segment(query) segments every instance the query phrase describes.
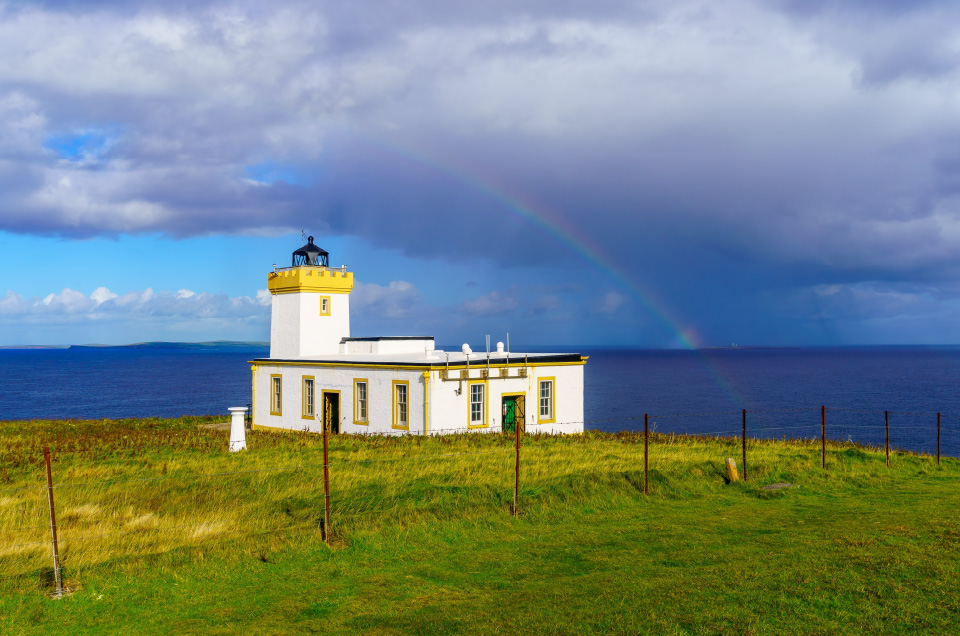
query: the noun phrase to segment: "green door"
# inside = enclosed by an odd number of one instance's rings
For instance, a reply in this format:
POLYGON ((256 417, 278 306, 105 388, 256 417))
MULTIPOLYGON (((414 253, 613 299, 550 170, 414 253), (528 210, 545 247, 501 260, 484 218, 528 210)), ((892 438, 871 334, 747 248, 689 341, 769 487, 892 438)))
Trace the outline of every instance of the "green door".
POLYGON ((512 396, 510 397, 503 397, 502 414, 502 430, 506 433, 513 433, 516 429, 516 416, 517 396, 512 396))

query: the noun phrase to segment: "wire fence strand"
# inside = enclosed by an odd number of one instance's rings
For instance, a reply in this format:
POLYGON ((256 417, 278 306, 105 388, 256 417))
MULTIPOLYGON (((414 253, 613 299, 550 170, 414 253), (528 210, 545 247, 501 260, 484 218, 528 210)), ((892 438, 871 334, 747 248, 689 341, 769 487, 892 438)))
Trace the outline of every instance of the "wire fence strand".
MULTIPOLYGON (((515 487, 520 496, 520 510, 539 497, 568 501, 602 488, 631 488, 634 496, 650 486, 641 458, 648 457, 648 467, 661 474, 687 466, 710 466, 717 460, 697 450, 708 440, 722 441, 723 455, 745 456, 750 471, 769 470, 768 444, 785 439, 804 444, 808 454, 831 451, 849 446, 950 457, 960 456, 960 417, 935 412, 817 407, 779 409, 670 413, 554 423, 541 426, 527 423, 521 437, 519 482, 515 473, 517 452, 514 434, 495 427, 481 431, 441 426, 430 430, 431 441, 418 434, 336 436, 325 463, 319 435, 308 433, 287 436, 250 434, 245 455, 230 454, 226 445, 239 441, 219 432, 182 448, 193 460, 169 467, 160 461, 127 462, 127 452, 167 452, 177 444, 169 437, 160 445, 78 448, 66 443, 52 451, 67 478, 54 482, 61 558, 68 568, 89 567, 147 555, 310 528, 302 536, 342 537, 356 528, 468 517, 494 510, 513 510, 515 487), (261 452, 279 461, 275 466, 256 465, 261 452), (105 479, 82 479, 84 474, 111 471, 116 475, 105 479), (324 521, 324 494, 330 494, 330 527, 324 521), (589 427, 619 423, 618 430, 603 432, 589 427), (552 435, 559 429, 584 431, 575 435, 552 435), (324 493, 324 472, 330 476, 330 493, 324 493), (561 449, 574 446, 579 450, 574 456, 561 449)), ((1 473, 10 485, 0 487, 0 580, 50 569, 51 545, 47 489, 37 468, 44 447, 0 447, 0 454, 18 468, 1 473)))

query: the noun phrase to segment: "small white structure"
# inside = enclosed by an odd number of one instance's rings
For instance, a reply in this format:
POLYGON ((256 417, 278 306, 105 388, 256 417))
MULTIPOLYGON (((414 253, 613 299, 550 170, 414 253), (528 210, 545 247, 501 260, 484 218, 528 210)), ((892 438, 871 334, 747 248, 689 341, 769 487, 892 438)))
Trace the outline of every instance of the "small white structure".
POLYGON ((231 414, 231 427, 229 445, 229 452, 237 452, 246 449, 245 434, 245 426, 244 419, 247 412, 247 407, 230 407, 229 410, 231 414))
POLYGON ((301 431, 370 434, 439 434, 470 431, 513 431, 517 423, 528 432, 574 433, 583 431, 583 370, 587 357, 571 353, 510 353, 498 342, 494 353, 474 353, 467 344, 454 353, 435 349, 433 336, 350 338, 349 296, 353 286, 353 274, 344 268, 329 268, 327 253, 315 246, 310 236, 308 244, 293 253, 293 266, 274 270, 267 277, 272 299, 270 358, 252 360, 253 428, 301 431))

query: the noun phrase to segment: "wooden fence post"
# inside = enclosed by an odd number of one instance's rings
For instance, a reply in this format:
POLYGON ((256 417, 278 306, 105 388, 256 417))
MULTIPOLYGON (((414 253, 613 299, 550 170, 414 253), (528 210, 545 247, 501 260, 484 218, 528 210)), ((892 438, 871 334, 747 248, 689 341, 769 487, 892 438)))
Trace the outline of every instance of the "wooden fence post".
POLYGON ((55 514, 54 494, 52 478, 50 451, 49 447, 44 447, 44 457, 46 468, 48 499, 50 523, 51 525, 52 549, 54 574, 56 589, 56 595, 58 598, 62 596, 63 590, 59 559, 57 529, 55 514))

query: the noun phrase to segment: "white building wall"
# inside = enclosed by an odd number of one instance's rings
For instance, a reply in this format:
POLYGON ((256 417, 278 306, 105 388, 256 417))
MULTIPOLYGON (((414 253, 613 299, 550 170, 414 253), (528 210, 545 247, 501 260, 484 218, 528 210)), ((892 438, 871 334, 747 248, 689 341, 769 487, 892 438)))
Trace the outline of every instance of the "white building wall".
POLYGON ((272 296, 270 354, 270 358, 290 358, 299 356, 300 309, 299 294, 281 294, 272 296))
MULTIPOLYGON (((470 426, 470 383, 483 382, 480 368, 470 369, 470 380, 458 380, 441 381, 439 371, 432 371, 431 378, 430 415, 428 426, 428 433, 447 433, 467 430, 498 432, 502 431, 502 414, 503 396, 521 393, 525 396, 525 420, 527 433, 574 433, 583 431, 583 365, 565 365, 559 366, 528 367, 527 378, 516 377, 519 369, 512 367, 509 371, 511 377, 503 378, 499 377, 500 368, 492 368, 486 382, 486 419, 482 427, 470 426), (554 422, 541 424, 538 411, 539 380, 543 378, 554 378, 554 422)), ((450 377, 459 377, 459 370, 451 370, 450 377)))
POLYGON ((411 339, 400 339, 385 338, 381 339, 363 339, 339 343, 339 351, 343 354, 368 354, 383 355, 406 354, 422 354, 435 351, 434 340, 425 338, 411 339))
POLYGON ((350 335, 349 294, 335 293, 298 292, 294 293, 274 294, 272 297, 270 358, 286 359, 333 354, 340 352, 340 339, 350 335), (322 297, 330 298, 330 315, 320 315, 322 297))
POLYGON ((561 433, 565 434, 583 432, 584 428, 584 406, 583 402, 584 390, 583 377, 584 365, 566 365, 565 366, 533 367, 534 382, 532 386, 533 400, 532 421, 528 421, 528 432, 561 433), (554 423, 538 423, 538 396, 539 380, 551 376, 555 378, 554 384, 555 398, 554 396, 555 419, 554 423))
MULTIPOLYGON (((321 420, 302 418, 302 380, 305 375, 315 378, 315 412, 322 413, 322 395, 324 390, 340 391, 340 432, 366 434, 424 434, 424 379, 422 370, 411 369, 334 367, 259 364, 256 372, 254 425, 298 431, 322 432, 321 420), (408 382, 408 430, 393 429, 394 384, 396 380, 408 382), (367 379, 368 424, 354 424, 354 379, 367 379), (282 379, 282 415, 271 415, 271 375, 280 375, 282 379)), ((499 378, 499 369, 493 367, 486 382, 486 417, 482 426, 470 426, 470 382, 483 382, 480 368, 471 369, 471 379, 461 383, 456 380, 441 381, 439 370, 429 371, 429 408, 427 434, 443 434, 461 431, 498 432, 502 431, 502 399, 504 395, 522 393, 525 397, 526 432, 575 433, 583 431, 583 365, 528 367, 528 377, 516 377, 519 369, 511 368, 509 378, 499 378), (539 381, 545 378, 554 378, 554 422, 541 422, 539 415, 539 381)), ((459 375, 459 370, 452 370, 451 375, 459 375)))
POLYGON ((257 368, 255 382, 254 425, 298 431, 322 432, 322 421, 318 419, 303 419, 302 414, 302 381, 305 376, 313 376, 315 381, 315 413, 322 414, 323 390, 340 392, 340 431, 344 433, 363 434, 423 434, 423 402, 424 393, 422 372, 418 370, 259 364, 257 368), (393 429, 393 393, 395 380, 406 381, 408 388, 408 430, 393 429), (367 379, 367 424, 355 424, 354 401, 354 383, 355 379, 367 379), (280 375, 282 379, 282 415, 271 415, 271 375, 280 375))

